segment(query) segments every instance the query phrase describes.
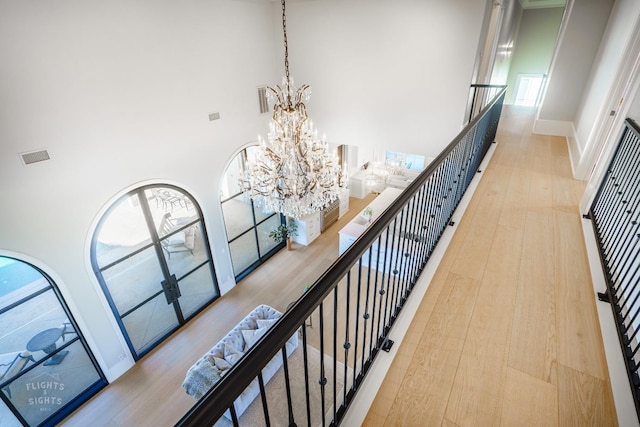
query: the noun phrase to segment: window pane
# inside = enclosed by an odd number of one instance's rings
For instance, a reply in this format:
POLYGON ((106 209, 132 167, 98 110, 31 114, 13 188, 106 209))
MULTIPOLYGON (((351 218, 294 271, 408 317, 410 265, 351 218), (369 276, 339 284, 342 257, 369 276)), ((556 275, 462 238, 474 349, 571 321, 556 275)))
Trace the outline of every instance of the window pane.
POLYGON ((273 215, 271 218, 258 226, 258 238, 260 250, 261 255, 263 256, 278 245, 281 242, 275 242, 273 238, 269 237, 269 233, 277 228, 281 223, 280 219, 280 215, 273 215))
POLYGON ((164 293, 162 293, 146 303, 122 319, 133 345, 137 352, 142 352, 148 346, 152 345, 164 335, 178 326, 177 318, 172 304, 168 304, 164 293))
POLYGON ((96 249, 96 257, 99 267, 105 266, 151 243, 151 241, 145 219, 140 206, 140 202, 137 195, 128 196, 116 205, 114 209, 109 212, 98 233, 96 249))
POLYGON ((2 400, 0 400, 0 425, 4 427, 22 427, 22 425, 7 406, 6 406, 2 400))
POLYGON ((161 187, 153 187, 145 190, 144 193, 147 198, 150 212, 153 219, 154 227, 159 233, 161 237, 167 233, 172 226, 181 225, 191 222, 199 217, 197 210, 194 207, 193 201, 186 195, 176 189, 161 187), (164 226, 168 223, 169 227, 164 226))
POLYGON ((35 425, 47 418, 81 394, 88 388, 100 380, 100 377, 80 342, 76 341, 64 350, 68 352, 60 364, 41 365, 25 374, 11 384, 11 396, 10 400, 31 425, 35 425))
POLYGON ((235 275, 238 275, 252 264, 258 260, 258 254, 254 232, 250 231, 229 244, 232 261, 235 275))
POLYGON ((130 310, 143 301, 162 290, 161 283, 164 279, 155 250, 156 249, 152 247, 141 252, 130 258, 126 259, 102 272, 104 280, 109 289, 112 298, 118 310, 119 314, 123 314, 130 310))
POLYGON ((240 179, 242 179, 244 175, 242 153, 239 153, 230 163, 223 178, 223 182, 221 188, 221 200, 225 200, 232 196, 241 192, 242 188, 240 185, 240 179))
POLYGON ((251 201, 247 199, 244 195, 240 195, 223 203, 222 206, 228 240, 232 240, 236 237, 245 232, 254 226, 254 221, 252 213, 252 206, 251 201))
POLYGON ((208 265, 204 265, 178 282, 181 295, 179 300, 185 317, 189 317, 201 307, 204 301, 210 300, 215 297, 215 292, 211 285, 211 274, 208 265))
MULTIPOLYGON (((57 297, 51 288, 45 292, 28 299, 17 307, 0 314, 0 322, 3 332, 0 338, 0 355, 12 354, 14 359, 17 352, 29 351, 36 361, 46 358, 48 354, 42 350, 51 345, 55 345, 57 339, 62 337, 62 333, 53 336, 47 345, 39 346, 37 342, 31 340, 40 333, 50 329, 58 330, 69 320, 62 308, 57 297)), ((0 360, 0 365, 8 362, 0 360)))
MULTIPOLYGON (((174 274, 179 278, 198 266, 207 260, 207 254, 203 244, 204 238, 201 229, 200 224, 196 223, 161 241, 164 255, 170 270, 174 274)), ((213 289, 211 280, 207 285, 213 289)))
POLYGON ((275 214, 273 212, 269 212, 265 213, 262 208, 254 205, 254 212, 256 219, 256 223, 259 223, 270 216, 275 214))
POLYGON ((0 310, 34 293, 39 290, 50 286, 48 281, 35 269, 28 264, 8 258, 0 257, 0 310))

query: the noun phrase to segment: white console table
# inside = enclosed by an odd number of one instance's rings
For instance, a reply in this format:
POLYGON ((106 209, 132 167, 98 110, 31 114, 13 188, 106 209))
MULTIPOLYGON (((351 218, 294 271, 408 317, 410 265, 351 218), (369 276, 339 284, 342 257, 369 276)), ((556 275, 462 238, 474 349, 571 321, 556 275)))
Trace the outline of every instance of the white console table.
MULTIPOLYGON (((362 216, 362 211, 339 231, 339 253, 340 255, 346 251, 356 239, 362 235, 368 226, 366 219, 362 216)), ((371 221, 373 221, 385 211, 403 191, 395 188, 387 188, 380 193, 368 206, 372 209, 372 217, 371 221)))

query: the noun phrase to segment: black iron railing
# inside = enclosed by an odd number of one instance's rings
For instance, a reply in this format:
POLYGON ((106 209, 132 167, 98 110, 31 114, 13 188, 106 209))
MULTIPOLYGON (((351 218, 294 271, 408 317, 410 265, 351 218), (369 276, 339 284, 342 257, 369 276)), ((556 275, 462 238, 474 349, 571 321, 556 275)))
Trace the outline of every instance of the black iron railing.
POLYGON ((589 212, 598 244, 601 262, 607 284, 607 292, 598 295, 600 299, 611 303, 629 379, 633 394, 637 413, 640 419, 640 379, 639 375, 640 359, 640 128, 632 119, 627 119, 617 148, 589 212))
POLYGON ((338 425, 378 353, 389 345, 388 334, 458 205, 495 137, 505 92, 504 87, 443 151, 394 201, 309 289, 286 312, 268 331, 213 387, 183 418, 177 425, 186 426, 213 425, 228 409, 227 416, 234 425, 240 425, 232 404, 250 383, 260 388, 260 398, 255 398, 253 414, 246 412, 241 417, 250 417, 253 425, 338 425), (261 371, 274 356, 282 358, 282 381, 272 380, 265 384, 261 371), (293 334, 300 334, 298 356, 287 356, 285 344, 293 334))
POLYGON ((472 84, 469 95, 467 111, 468 113, 467 118, 467 122, 469 122, 477 115, 493 100, 499 92, 507 86, 501 85, 477 84, 472 84))

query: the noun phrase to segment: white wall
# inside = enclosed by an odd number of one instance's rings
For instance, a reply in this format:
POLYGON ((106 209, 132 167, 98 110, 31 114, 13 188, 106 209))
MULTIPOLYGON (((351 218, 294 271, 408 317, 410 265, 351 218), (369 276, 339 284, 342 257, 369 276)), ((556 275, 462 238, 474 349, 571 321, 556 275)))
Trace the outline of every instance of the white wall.
POLYGON ((0 191, 3 208, 0 212, 0 254, 10 251, 40 260, 59 281, 63 294, 77 309, 75 314, 108 376, 114 377, 122 370, 121 355, 128 355, 91 270, 88 257, 92 228, 107 202, 137 183, 151 181, 173 182, 191 192, 203 208, 221 287, 230 288, 234 283, 218 199, 218 186, 224 166, 234 152, 266 128, 267 117, 259 115, 256 88, 278 77, 274 46, 273 5, 224 0, 180 2, 161 0, 151 2, 58 0, 54 2, 0 1, 0 94, 0 191), (52 160, 25 167, 17 154, 43 148, 48 149, 52 160), (220 121, 208 122, 210 112, 221 112, 220 121))
POLYGON ((609 94, 613 89, 616 82, 617 73, 624 59, 625 49, 632 35, 636 21, 640 15, 640 3, 636 0, 617 0, 611 12, 609 22, 605 32, 588 82, 586 86, 583 99, 575 117, 576 142, 581 153, 585 153, 589 146, 597 143, 596 138, 597 124, 609 115, 606 101, 609 94))
POLYGON ((503 3, 503 19, 498 40, 498 45, 490 83, 502 85, 507 84, 508 75, 516 46, 516 37, 519 31, 523 10, 518 0, 505 0, 503 3))
POLYGON ((316 128, 327 134, 327 140, 336 145, 345 144, 382 150, 386 149, 435 157, 461 129, 486 4, 486 0, 399 0, 391 2, 384 0, 326 0, 314 2, 292 2, 287 5, 291 72, 297 83, 309 83, 313 91, 308 107, 316 128))
POLYGON ((546 93, 538 114, 539 120, 546 120, 572 122, 580 104, 603 33, 607 24, 609 13, 613 4, 613 0, 574 0, 573 5, 569 6, 568 21, 563 36, 558 45, 555 60, 551 70, 546 93))

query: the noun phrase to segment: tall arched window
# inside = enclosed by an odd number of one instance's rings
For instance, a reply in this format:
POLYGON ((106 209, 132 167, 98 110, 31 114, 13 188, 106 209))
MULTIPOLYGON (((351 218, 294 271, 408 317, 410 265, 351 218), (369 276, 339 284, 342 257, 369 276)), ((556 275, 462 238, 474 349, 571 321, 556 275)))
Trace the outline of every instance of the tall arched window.
POLYGON ((223 178, 220 196, 228 242, 236 281, 240 280, 280 249, 284 247, 284 242, 275 242, 268 234, 283 222, 281 215, 274 213, 265 213, 259 208, 253 205, 253 201, 245 196, 239 183, 240 179, 245 176, 248 160, 254 153, 257 146, 249 146, 236 155, 227 168, 223 178))
POLYGON ((93 237, 91 248, 91 258, 94 270, 136 361, 219 296, 219 291, 202 215, 199 207, 188 193, 174 186, 165 185, 148 185, 131 191, 120 198, 111 206, 100 220, 93 237))
POLYGON ((10 257, 0 256, 0 398, 0 426, 32 426, 44 424, 53 425, 87 400, 107 383, 105 378, 84 340, 60 293, 51 278, 42 271, 30 264, 10 257))

